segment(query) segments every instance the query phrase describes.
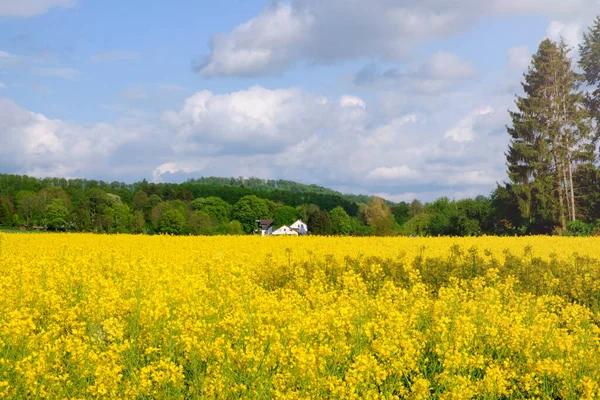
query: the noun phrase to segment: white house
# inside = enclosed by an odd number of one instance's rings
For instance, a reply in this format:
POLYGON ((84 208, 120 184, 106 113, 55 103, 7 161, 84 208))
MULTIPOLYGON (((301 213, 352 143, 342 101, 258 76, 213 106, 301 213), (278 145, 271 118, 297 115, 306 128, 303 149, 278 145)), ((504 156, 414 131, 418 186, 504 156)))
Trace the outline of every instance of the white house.
POLYGON ((273 231, 271 235, 276 236, 285 235, 294 236, 298 236, 298 232, 290 227, 284 225, 278 229, 274 231, 273 231))
POLYGON ((257 220, 258 225, 258 229, 256 231, 257 233, 260 232, 262 236, 271 235, 273 232, 273 220, 269 219, 264 219, 260 220, 257 220))
POLYGON ((308 228, 306 223, 299 219, 290 226, 290 228, 291 228, 297 232, 298 232, 299 235, 306 235, 308 232, 308 228))

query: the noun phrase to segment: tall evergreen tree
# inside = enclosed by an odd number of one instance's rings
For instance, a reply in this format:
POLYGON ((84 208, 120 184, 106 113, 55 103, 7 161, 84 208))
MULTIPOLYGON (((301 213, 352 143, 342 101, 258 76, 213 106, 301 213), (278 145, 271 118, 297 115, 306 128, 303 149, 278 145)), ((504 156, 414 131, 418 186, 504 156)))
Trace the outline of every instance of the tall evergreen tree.
POLYGON ((563 41, 559 44, 547 39, 541 43, 522 84, 525 96, 515 98, 518 111, 510 113, 514 125, 507 130, 511 137, 509 148, 506 154, 509 177, 513 184, 512 189, 517 197, 522 215, 529 223, 532 231, 548 231, 552 225, 559 223, 564 230, 567 225, 567 218, 576 219, 575 198, 572 176, 573 164, 587 158, 590 132, 587 114, 583 108, 583 97, 577 86, 577 77, 572 69, 567 47, 563 41))
POLYGON ((585 103, 589 113, 594 119, 595 141, 597 142, 600 138, 600 16, 598 16, 588 31, 584 33, 582 42, 579 47, 580 56, 579 65, 582 71, 582 80, 588 87, 588 91, 585 96, 585 103))

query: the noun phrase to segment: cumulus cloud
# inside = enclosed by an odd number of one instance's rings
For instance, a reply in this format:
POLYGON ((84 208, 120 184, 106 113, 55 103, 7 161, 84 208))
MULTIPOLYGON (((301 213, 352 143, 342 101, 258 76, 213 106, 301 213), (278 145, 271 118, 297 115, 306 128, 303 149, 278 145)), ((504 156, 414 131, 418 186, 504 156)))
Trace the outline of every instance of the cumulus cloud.
MULTIPOLYGON (((399 60, 410 54, 413 45, 427 39, 443 37, 468 29, 484 16, 541 15, 552 17, 569 18, 586 15, 597 6, 596 0, 575 0, 567 2, 560 0, 492 0, 488 1, 462 0, 399 1, 375 0, 368 2, 357 0, 293 0, 289 3, 281 2, 267 8, 258 16, 238 26, 230 32, 215 35, 209 44, 210 51, 195 67, 196 71, 205 76, 249 76, 279 72, 299 61, 314 63, 330 63, 337 60, 353 59, 367 56, 385 60, 399 60)), ((572 36, 574 29, 571 25, 561 28, 564 36, 572 36)), ((561 27, 554 26, 552 33, 561 27)))
POLYGON ((366 108, 366 104, 361 98, 354 96, 349 95, 345 95, 340 98, 339 102, 342 107, 358 107, 363 109, 366 108))
POLYGON ((479 75, 468 62, 462 60, 455 54, 447 52, 437 52, 430 56, 426 62, 415 68, 407 68, 403 70, 396 68, 391 68, 383 71, 374 63, 368 64, 356 73, 354 77, 354 83, 358 85, 363 85, 376 86, 380 85, 384 87, 390 84, 400 86, 411 92, 426 93, 437 93, 455 88, 466 81, 474 78, 479 75))
POLYGON ((414 112, 397 111, 388 115, 379 113, 387 99, 375 99, 373 107, 356 95, 348 94, 332 99, 295 88, 272 89, 256 86, 245 90, 224 94, 201 91, 187 98, 178 109, 164 112, 161 121, 153 122, 139 118, 107 124, 81 125, 49 118, 29 111, 6 99, 0 101, 0 167, 5 171, 47 176, 96 176, 106 179, 131 180, 146 177, 158 181, 178 181, 197 176, 253 176, 288 179, 371 193, 424 193, 419 198, 428 200, 425 193, 442 192, 474 192, 487 194, 495 182, 504 178, 504 150, 508 140, 503 131, 506 119, 493 110, 504 110, 512 100, 511 96, 495 98, 483 93, 467 98, 458 93, 429 98, 430 111, 422 113, 416 105, 414 112), (456 121, 456 115, 464 116, 456 121))
POLYGON ((202 91, 187 99, 181 110, 166 112, 163 120, 176 134, 182 151, 194 151, 198 149, 213 151, 242 153, 247 152, 257 152, 272 153, 322 128, 327 110, 331 105, 305 93, 299 89, 288 89, 270 90, 256 86, 249 89, 223 95, 216 95, 207 91, 202 91))
POLYGON ((557 42, 562 39, 566 42, 568 46, 572 48, 576 48, 581 41, 582 33, 582 25, 577 22, 564 23, 559 21, 552 21, 546 31, 546 36, 550 39, 557 42))
POLYGON ((288 65, 295 58, 299 56, 302 48, 308 45, 308 32, 314 22, 314 18, 308 14, 294 8, 290 5, 282 3, 265 10, 261 15, 235 28, 231 33, 223 35, 215 35, 210 43, 211 53, 206 59, 199 61, 195 67, 197 71, 206 76, 223 75, 253 75, 261 73, 266 70, 277 71, 288 65))
POLYGON ((376 179, 389 180, 395 180, 407 178, 414 178, 419 176, 418 172, 405 165, 400 166, 390 167, 379 167, 372 170, 367 174, 368 178, 376 179))
POLYGON ((426 65, 427 75, 433 79, 448 80, 463 79, 472 78, 476 73, 473 69, 470 64, 462 61, 460 59, 456 54, 445 52, 438 52, 431 57, 426 65))
POLYGON ((474 111, 468 116, 459 121, 457 124, 445 133, 445 138, 450 138, 455 141, 458 142, 472 141, 475 137, 475 125, 478 118, 484 117, 488 116, 494 112, 493 107, 485 106, 481 108, 474 111))
MULTIPOLYGON (((127 169, 128 165, 135 162, 139 157, 147 158, 147 154, 137 153, 144 150, 143 139, 156 139, 163 148, 167 148, 160 139, 153 136, 155 127, 149 128, 140 123, 135 125, 98 123, 87 125, 76 124, 57 119, 51 119, 44 115, 27 110, 7 98, 0 98, 0 169, 4 171, 27 174, 35 176, 87 177, 101 175, 106 178, 115 177, 127 169), (119 149, 128 143, 135 143, 135 149, 118 160, 113 157, 119 149)), ((131 176, 124 174, 120 178, 131 176)))
POLYGON ((370 111, 363 99, 347 94, 336 100, 316 96, 297 89, 277 90, 255 87, 223 96, 201 91, 188 99, 180 110, 167 112, 162 119, 173 135, 173 151, 179 156, 156 169, 153 175, 155 179, 165 180, 164 176, 192 177, 196 175, 253 175, 269 178, 284 178, 373 193, 430 192, 434 189, 458 192, 475 191, 485 194, 505 176, 503 150, 508 140, 504 132, 505 119, 496 109, 505 110, 512 100, 511 95, 491 100, 482 94, 467 102, 460 94, 442 96, 434 101, 427 116, 416 113, 396 113, 388 118, 370 111), (472 102, 486 100, 491 104, 461 111, 472 102), (454 123, 453 115, 463 112, 464 117, 454 123))
POLYGON ((0 17, 30 17, 45 14, 49 9, 60 7, 72 7, 76 4, 76 0, 0 0, 0 17))

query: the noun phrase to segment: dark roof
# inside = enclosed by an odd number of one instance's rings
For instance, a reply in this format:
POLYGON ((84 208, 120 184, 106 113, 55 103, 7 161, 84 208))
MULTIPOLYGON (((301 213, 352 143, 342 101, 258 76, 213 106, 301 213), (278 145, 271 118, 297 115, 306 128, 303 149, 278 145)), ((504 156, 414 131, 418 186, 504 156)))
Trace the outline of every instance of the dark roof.
POLYGON ((273 225, 273 220, 269 219, 262 219, 257 221, 262 229, 265 230, 269 228, 269 227, 273 225))

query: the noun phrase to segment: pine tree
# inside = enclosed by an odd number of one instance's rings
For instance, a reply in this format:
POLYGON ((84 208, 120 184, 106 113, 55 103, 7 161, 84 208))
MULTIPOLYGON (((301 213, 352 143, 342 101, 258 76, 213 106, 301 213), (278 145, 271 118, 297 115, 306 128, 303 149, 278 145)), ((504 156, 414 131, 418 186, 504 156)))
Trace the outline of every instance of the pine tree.
POLYGON ((511 138, 510 146, 506 154, 509 177, 513 184, 512 188, 518 199, 521 212, 533 228, 546 230, 552 225, 558 223, 566 230, 567 217, 572 220, 576 218, 576 208, 573 181, 573 164, 587 159, 590 129, 586 111, 582 107, 583 95, 578 91, 576 75, 572 70, 568 47, 562 42, 558 44, 550 40, 543 40, 522 83, 525 95, 516 97, 517 112, 510 112, 513 126, 507 128, 511 138))
POLYGON ((588 86, 589 91, 585 96, 585 103, 590 116, 593 117, 595 124, 595 141, 600 140, 600 16, 598 16, 593 24, 583 36, 583 40, 579 47, 580 56, 579 65, 583 73, 582 78, 583 82, 588 86))

